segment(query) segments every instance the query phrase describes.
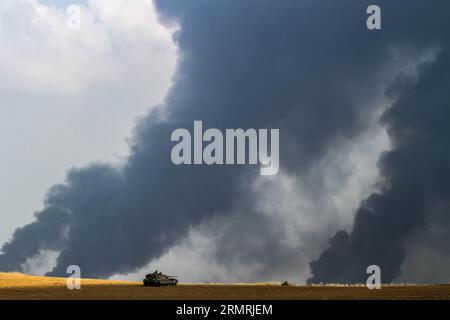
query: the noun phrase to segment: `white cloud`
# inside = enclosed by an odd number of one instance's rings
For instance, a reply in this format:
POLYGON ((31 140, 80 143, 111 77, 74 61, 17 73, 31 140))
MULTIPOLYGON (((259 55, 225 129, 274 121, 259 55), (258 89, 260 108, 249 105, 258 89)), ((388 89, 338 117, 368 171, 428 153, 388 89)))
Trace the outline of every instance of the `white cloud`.
POLYGON ((75 165, 80 166, 92 161, 119 161, 128 154, 128 147, 125 140, 133 126, 135 118, 162 101, 170 85, 177 58, 176 47, 172 40, 174 29, 169 29, 159 23, 151 0, 91 0, 81 7, 81 30, 70 30, 67 26, 67 15, 64 7, 43 5, 37 0, 0 0, 0 155, 0 195, 0 243, 7 240, 15 228, 31 221, 33 211, 39 209, 44 193, 52 184, 62 182, 67 169, 75 165))

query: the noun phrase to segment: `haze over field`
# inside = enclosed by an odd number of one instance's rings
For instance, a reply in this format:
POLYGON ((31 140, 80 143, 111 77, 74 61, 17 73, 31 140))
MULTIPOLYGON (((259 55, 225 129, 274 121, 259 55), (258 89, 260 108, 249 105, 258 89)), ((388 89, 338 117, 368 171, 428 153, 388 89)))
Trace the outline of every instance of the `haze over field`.
POLYGON ((449 130, 450 40, 450 3, 445 0, 433 0, 433 10, 426 0, 375 1, 382 9, 382 30, 371 31, 366 28, 366 8, 374 1, 258 1, 199 1, 93 0, 82 2, 83 24, 79 32, 65 30, 64 2, 52 1, 53 7, 36 0, 0 0, 0 70, 0 91, 5 100, 0 109, 8 126, 0 137, 12 148, 3 149, 1 155, 8 165, 1 170, 8 178, 0 187, 0 191, 10 199, 1 206, 2 234, 13 232, 1 248, 0 267, 1 271, 26 271, 64 277, 68 265, 79 264, 85 277, 141 279, 148 269, 161 268, 188 281, 268 281, 285 279, 303 282, 365 282, 367 265, 380 265, 383 282, 449 282, 450 276, 449 238, 450 176, 449 130), (174 166, 170 159, 172 130, 190 127, 197 119, 210 128, 280 128, 280 171, 273 177, 259 176, 259 169, 251 166, 174 166), (44 186, 59 182, 47 191, 42 208, 36 202, 44 186), (37 206, 31 222, 29 209, 27 202, 37 206), (24 67, 10 67, 19 61, 24 67))
POLYGON ((67 290, 66 285, 67 278, 40 277, 17 274, 10 274, 0 273, 0 300, 23 300, 27 299, 38 300, 156 300, 279 300, 332 299, 431 299, 450 299, 450 285, 402 286, 384 286, 382 290, 368 290, 364 285, 348 286, 331 285, 327 286, 282 286, 278 283, 226 284, 182 284, 175 287, 144 287, 141 283, 135 282, 87 279, 81 279, 81 290, 67 290))

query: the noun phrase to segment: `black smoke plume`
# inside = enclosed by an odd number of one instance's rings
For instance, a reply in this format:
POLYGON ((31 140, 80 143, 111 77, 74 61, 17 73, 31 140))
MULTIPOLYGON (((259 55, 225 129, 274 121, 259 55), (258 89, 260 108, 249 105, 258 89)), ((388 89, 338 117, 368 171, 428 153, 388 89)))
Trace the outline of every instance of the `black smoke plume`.
MULTIPOLYGON (((246 258, 264 264, 281 263, 286 255, 274 232, 265 232, 272 227, 260 218, 242 181, 253 179, 259 172, 254 168, 243 166, 174 166, 170 158, 170 133, 177 128, 191 128, 194 120, 202 120, 205 126, 217 128, 280 128, 280 171, 287 174, 300 176, 339 141, 353 138, 366 130, 368 115, 373 111, 373 99, 383 93, 396 74, 392 49, 399 45, 405 53, 405 58, 444 44, 448 39, 448 2, 436 0, 436 9, 430 10, 428 1, 377 1, 383 9, 383 31, 369 31, 366 27, 366 9, 373 1, 262 1, 258 0, 206 1, 157 1, 162 21, 176 20, 181 28, 175 39, 181 53, 173 85, 163 104, 152 109, 134 130, 130 156, 124 167, 116 168, 106 164, 98 164, 70 171, 65 182, 50 189, 45 201, 46 209, 37 213, 35 222, 16 230, 11 240, 1 248, 0 270, 20 270, 23 262, 45 250, 60 250, 56 268, 49 275, 63 275, 68 265, 80 265, 84 276, 108 277, 114 274, 131 272, 160 256, 183 239, 191 228, 208 219, 218 216, 233 220, 235 207, 242 202, 250 220, 259 222, 244 231, 255 237, 266 237, 257 249, 246 252, 246 258), (410 25, 419 21, 420 26, 410 25)), ((335 247, 344 255, 324 253, 323 258, 313 265, 314 281, 332 278, 322 264, 329 256, 359 261, 351 244, 354 239, 369 247, 376 242, 366 240, 365 228, 358 238, 341 233, 334 239, 335 247)), ((398 231, 395 223, 423 198, 417 197, 403 208, 391 197, 378 195, 377 206, 402 210, 401 214, 383 215, 395 221, 378 219, 378 215, 358 215, 354 230, 367 222, 357 222, 372 217, 376 222, 369 225, 379 231, 398 231)), ((404 257, 396 254, 397 241, 387 253, 378 257, 397 267, 404 257)), ((224 258, 228 253, 242 250, 242 243, 234 241, 217 248, 224 258)), ((388 157, 383 162, 391 175, 397 175, 395 165, 388 165, 388 157)), ((347 270, 337 258, 332 263, 346 275, 347 270)), ((405 231, 410 232, 418 225, 413 218, 405 231)), ((394 114, 385 116, 393 132, 397 123, 389 121, 394 114)), ((427 154, 422 154, 421 160, 427 162, 427 154)), ((423 171, 417 179, 428 177, 423 171)))
MULTIPOLYGON (((387 184, 381 193, 375 193, 361 203, 361 207, 356 213, 353 229, 350 234, 344 231, 338 232, 330 241, 330 247, 324 251, 318 260, 310 263, 314 275, 309 282, 364 282, 367 277, 366 268, 370 265, 380 265, 384 282, 391 282, 400 276, 402 266, 409 243, 413 241, 414 237, 424 232, 432 225, 437 208, 450 201, 450 153, 448 147, 450 140, 450 128, 447 120, 450 116, 450 52, 446 51, 441 53, 436 61, 421 66, 418 83, 413 79, 401 79, 402 93, 393 105, 383 116, 383 121, 387 124, 389 133, 394 149, 384 155, 380 161, 380 167, 387 184)), ((440 210, 440 223, 446 222, 447 227, 450 216, 448 207, 440 210)), ((445 234, 440 240, 446 242, 445 234)))

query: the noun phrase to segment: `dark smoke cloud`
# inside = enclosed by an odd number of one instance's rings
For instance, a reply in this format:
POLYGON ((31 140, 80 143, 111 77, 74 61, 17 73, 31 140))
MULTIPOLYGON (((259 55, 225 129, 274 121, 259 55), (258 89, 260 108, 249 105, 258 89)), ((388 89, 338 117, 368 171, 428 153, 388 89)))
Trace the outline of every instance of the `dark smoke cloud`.
MULTIPOLYGON (((162 105, 151 110, 135 129, 130 158, 122 169, 100 164, 70 171, 64 184, 50 189, 46 201, 46 208, 37 214, 35 222, 16 231, 12 239, 2 247, 3 254, 0 258, 0 270, 17 270, 29 258, 49 249, 61 252, 52 275, 63 275, 68 265, 77 264, 82 268, 83 275, 104 277, 119 273, 131 272, 160 256, 183 239, 191 228, 209 219, 219 217, 233 223, 245 216, 244 220, 252 228, 232 228, 218 240, 217 256, 225 261, 229 258, 246 260, 266 266, 266 272, 293 254, 279 239, 273 221, 262 218, 254 205, 255 199, 242 182, 257 178, 258 169, 241 166, 173 166, 170 157, 170 133, 177 127, 191 128, 194 120, 202 120, 205 127, 226 128, 280 128, 280 149, 281 171, 291 175, 301 175, 339 141, 353 138, 366 130, 375 99, 383 93, 396 74, 391 48, 396 45, 406 48, 405 60, 442 43, 448 8, 447 1, 435 1, 439 9, 433 19, 433 29, 428 25, 432 15, 424 1, 379 1, 383 9, 383 32, 370 32, 365 28, 366 8, 373 1, 200 1, 162 1, 155 1, 163 19, 179 21, 181 29, 176 38, 180 56, 174 84, 162 105), (256 241, 245 250, 243 244, 262 237, 264 241, 256 241), (422 18, 425 24, 421 28, 410 25, 422 18), (227 242, 227 238, 240 240, 227 242)), ((313 265, 314 280, 329 279, 328 271, 321 267, 323 258, 313 265)), ((395 253, 395 244, 391 254, 378 256, 392 265, 399 265, 403 258, 395 253)), ((418 198, 403 207, 401 215, 386 215, 399 220, 422 199, 418 198)), ((354 238, 340 232, 333 241, 346 247, 354 238)), ((391 207, 390 199, 375 195, 367 203, 378 202, 380 207, 391 207)), ((372 225, 387 232, 389 226, 374 218, 381 223, 372 225)), ((345 259, 358 261, 350 249, 345 259)), ((337 258, 333 263, 346 274, 337 258)), ((360 235, 363 246, 366 236, 360 235)))
MULTIPOLYGON (((341 230, 330 241, 330 247, 324 251, 318 260, 311 263, 313 275, 309 282, 364 282, 367 277, 365 271, 368 265, 376 264, 381 267, 384 282, 390 282, 400 277, 405 256, 408 252, 414 257, 410 249, 417 249, 423 246, 430 248, 430 241, 432 251, 437 251, 439 259, 428 257, 428 270, 435 270, 448 254, 441 251, 446 248, 449 219, 448 210, 436 209, 449 201, 450 171, 448 146, 450 131, 446 120, 450 115, 449 96, 450 70, 449 39, 450 21, 447 16, 450 9, 449 3, 436 2, 432 12, 426 9, 427 4, 416 2, 407 7, 407 13, 418 25, 414 25, 403 42, 415 40, 415 44, 424 45, 431 36, 442 52, 435 62, 424 65, 420 68, 419 79, 399 79, 399 85, 393 87, 390 94, 398 94, 397 100, 383 116, 383 121, 387 124, 390 138, 394 146, 392 151, 384 155, 380 162, 380 169, 386 182, 385 191, 379 194, 373 194, 363 202, 356 214, 353 229, 350 234, 341 230), (436 220, 440 227, 436 230, 436 220), (419 237, 421 244, 416 243, 419 237), (441 16, 443 11, 447 17, 441 16)), ((418 272, 415 277, 409 277, 408 281, 421 281, 418 272)), ((439 276, 440 281, 449 280, 448 272, 443 276, 439 276)), ((437 278, 436 274, 425 278, 430 282, 437 278)), ((414 266, 409 265, 409 273, 414 274, 414 266)), ((423 261, 417 265, 417 269, 423 269, 423 261)))
MULTIPOLYGON (((353 230, 350 234, 340 230, 330 241, 330 248, 324 251, 319 259, 311 264, 314 275, 310 282, 364 282, 367 277, 366 268, 372 264, 380 265, 382 271, 383 281, 390 282, 399 277, 408 245, 417 235, 425 231, 439 218, 440 226, 448 227, 449 221, 448 206, 442 206, 450 201, 450 154, 448 147, 450 136, 450 128, 447 120, 450 116, 449 92, 450 80, 450 54, 445 50, 435 62, 422 65, 419 79, 416 84, 414 79, 403 79, 402 93, 390 109, 384 114, 383 119, 387 124, 390 136, 395 148, 381 158, 380 167, 387 184, 384 191, 379 194, 373 194, 363 202, 356 214, 353 230)), ((435 230, 430 236, 438 237, 433 247, 440 248, 447 243, 446 232, 435 230)))

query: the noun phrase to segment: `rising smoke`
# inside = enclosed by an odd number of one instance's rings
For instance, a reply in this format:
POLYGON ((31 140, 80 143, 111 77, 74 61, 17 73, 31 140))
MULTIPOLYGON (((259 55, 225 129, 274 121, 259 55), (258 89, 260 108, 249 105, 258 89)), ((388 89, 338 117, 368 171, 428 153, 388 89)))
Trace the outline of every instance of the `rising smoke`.
MULTIPOLYGON (((450 136, 450 131, 447 120, 450 115, 449 100, 450 70, 450 53, 446 51, 441 53, 435 62, 421 65, 419 79, 402 79, 402 92, 393 105, 383 116, 383 120, 387 125, 390 138, 394 145, 394 149, 383 156, 380 161, 380 167, 387 184, 381 193, 375 193, 363 201, 360 208, 356 213, 353 229, 351 233, 340 231, 330 241, 330 247, 324 251, 318 260, 311 263, 311 267, 314 274, 310 282, 364 282, 367 277, 365 273, 367 266, 374 264, 379 265, 383 273, 383 281, 391 282, 401 275, 401 268, 408 246, 416 236, 431 229, 437 220, 443 226, 448 226, 449 218, 448 206, 450 199, 450 174, 448 145, 450 136)), ((441 248, 447 241, 446 233, 435 231, 428 236, 438 237, 434 248, 441 248)))
POLYGON ((206 126, 216 128, 280 128, 280 173, 300 178, 334 146, 366 132, 379 99, 385 95, 395 102, 383 116, 396 149, 384 156, 380 163, 386 186, 382 193, 370 196, 357 211, 353 233, 339 232, 330 240, 331 246, 312 266, 313 276, 309 281, 359 281, 368 264, 380 264, 388 282, 399 275, 407 239, 416 231, 424 230, 427 211, 434 201, 444 201, 449 180, 445 144, 450 136, 445 127, 445 95, 448 55, 442 52, 434 62, 421 67, 416 78, 405 70, 433 49, 445 50, 448 42, 450 3, 436 0, 431 11, 426 1, 377 1, 383 9, 383 31, 367 31, 365 10, 373 1, 205 1, 160 1, 155 2, 163 21, 177 20, 181 28, 175 39, 180 52, 180 56, 174 83, 163 104, 153 109, 135 128, 128 162, 119 169, 103 163, 71 170, 63 184, 51 188, 45 200, 45 209, 37 213, 35 222, 16 230, 12 239, 1 248, 0 270, 18 271, 25 262, 45 250, 60 250, 56 266, 49 275, 63 275, 68 265, 76 264, 82 268, 84 276, 104 277, 133 271, 162 255, 185 238, 191 228, 211 219, 223 220, 240 228, 229 228, 217 241, 216 255, 221 262, 239 255, 240 259, 263 265, 266 273, 296 253, 279 240, 280 229, 258 213, 257 201, 247 184, 259 175, 255 168, 240 166, 174 166, 170 158, 170 136, 173 129, 191 127, 194 120, 202 120, 206 126))

